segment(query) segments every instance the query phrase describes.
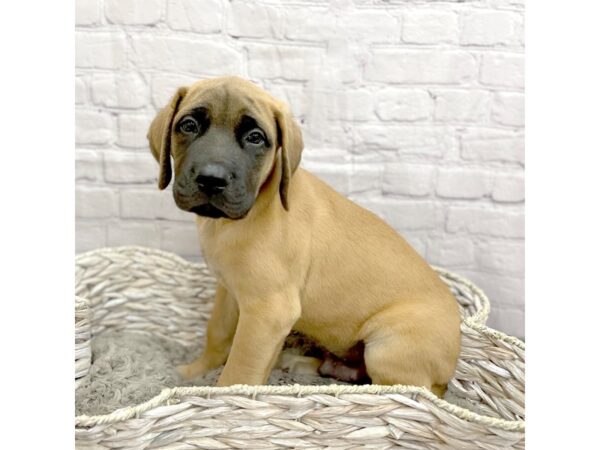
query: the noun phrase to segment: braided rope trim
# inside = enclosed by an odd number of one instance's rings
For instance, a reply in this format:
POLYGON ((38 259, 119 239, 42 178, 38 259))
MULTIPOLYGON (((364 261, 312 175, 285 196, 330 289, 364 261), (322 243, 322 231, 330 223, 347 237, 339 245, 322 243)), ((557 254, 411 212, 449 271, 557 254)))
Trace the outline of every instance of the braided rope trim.
POLYGON ((80 379, 88 373, 92 358, 91 349, 89 342, 91 338, 91 325, 89 315, 89 306, 88 301, 84 298, 76 296, 75 299, 75 346, 74 350, 75 362, 75 381, 76 387, 80 384, 80 379))
POLYGON ((515 346, 524 351, 525 351, 525 343, 517 337, 511 336, 504 333, 495 329, 488 327, 473 319, 473 318, 464 318, 463 323, 469 327, 488 336, 515 346))
MULTIPOLYGON (((125 253, 129 252, 140 253, 144 253, 150 256, 155 256, 169 260, 187 269, 196 270, 204 270, 205 264, 192 262, 184 259, 177 255, 163 250, 139 246, 132 246, 105 247, 86 252, 76 256, 75 261, 77 261, 81 258, 86 258, 98 255, 116 253, 125 253)), ((437 266, 431 266, 438 275, 465 286, 473 292, 478 298, 481 304, 477 312, 470 317, 470 320, 481 324, 485 324, 490 313, 490 302, 488 297, 479 287, 469 280, 445 269, 437 266)))
POLYGON ((440 267, 435 266, 431 266, 438 274, 458 283, 465 285, 476 294, 481 302, 481 307, 477 313, 469 317, 469 320, 473 321, 474 323, 485 324, 488 318, 490 311, 490 302, 486 294, 476 285, 469 280, 440 267))
POLYGON ((418 395, 424 397, 440 408, 463 420, 509 431, 525 431, 525 421, 512 421, 480 415, 439 398, 427 389, 422 387, 401 385, 388 386, 378 385, 354 386, 341 385, 307 386, 297 384, 289 386, 277 386, 261 385, 257 386, 243 385, 236 385, 225 387, 216 387, 206 386, 166 388, 159 394, 148 401, 132 407, 121 408, 109 414, 93 416, 81 415, 75 418, 75 427, 91 427, 96 425, 111 424, 137 417, 143 413, 156 407, 165 405, 173 398, 192 395, 208 397, 226 395, 240 395, 254 397, 261 394, 274 395, 285 395, 301 397, 309 395, 320 394, 340 396, 346 394, 363 394, 382 395, 389 394, 418 395))

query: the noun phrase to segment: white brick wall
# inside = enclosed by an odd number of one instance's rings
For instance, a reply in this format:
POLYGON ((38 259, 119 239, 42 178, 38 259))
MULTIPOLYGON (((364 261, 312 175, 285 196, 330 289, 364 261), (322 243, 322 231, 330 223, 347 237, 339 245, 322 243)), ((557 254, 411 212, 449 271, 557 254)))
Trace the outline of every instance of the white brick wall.
POLYGON ((303 164, 344 194, 388 220, 428 260, 470 277, 487 291, 493 303, 491 325, 523 337, 524 149, 524 96, 523 2, 519 0, 422 1, 414 0, 294 0, 290 1, 192 0, 76 0, 76 147, 77 251, 108 245, 139 244, 164 248, 191 259, 200 257, 191 216, 176 209, 168 193, 156 189, 157 166, 148 150, 145 135, 150 120, 179 86, 201 78, 234 73, 252 80, 288 102, 302 124, 306 146, 303 164))

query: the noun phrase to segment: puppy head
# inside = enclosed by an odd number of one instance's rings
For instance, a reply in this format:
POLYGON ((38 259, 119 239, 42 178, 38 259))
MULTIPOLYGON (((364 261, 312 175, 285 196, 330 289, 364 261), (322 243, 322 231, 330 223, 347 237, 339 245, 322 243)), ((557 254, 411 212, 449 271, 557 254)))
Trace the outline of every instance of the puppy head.
POLYGON ((160 165, 158 184, 160 189, 166 189, 172 177, 171 156, 173 160, 175 172, 173 190, 175 201, 179 208, 201 215, 215 218, 224 217, 235 219, 243 218, 252 207, 262 187, 271 175, 279 152, 281 153, 281 169, 279 191, 283 207, 289 209, 288 193, 291 177, 299 164, 303 147, 301 132, 286 106, 252 83, 236 77, 226 77, 200 81, 188 87, 180 87, 167 106, 160 111, 152 122, 147 135, 152 153, 160 165))

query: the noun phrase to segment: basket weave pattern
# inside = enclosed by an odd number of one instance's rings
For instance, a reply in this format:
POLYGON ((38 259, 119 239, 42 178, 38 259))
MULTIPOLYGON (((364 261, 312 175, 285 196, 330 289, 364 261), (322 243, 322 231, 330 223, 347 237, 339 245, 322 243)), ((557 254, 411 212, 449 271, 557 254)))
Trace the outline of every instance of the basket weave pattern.
MULTIPOLYGON (((496 449, 503 448, 524 448, 524 345, 521 341, 486 327, 485 322, 489 313, 489 301, 477 287, 455 274, 436 268, 439 275, 451 287, 463 314, 461 355, 455 375, 448 387, 448 394, 460 401, 461 407, 438 398, 424 388, 408 386, 279 386, 185 387, 165 389, 156 397, 140 405, 120 409, 108 415, 75 417, 77 448, 191 449, 196 448, 376 448, 445 449, 468 448, 496 449)), ((92 251, 76 258, 76 380, 86 374, 91 362, 90 340, 111 328, 141 331, 160 335, 188 346, 198 346, 212 308, 215 282, 205 265, 190 263, 170 253, 139 247, 122 247, 92 251)))
POLYGON ((90 312, 88 303, 84 298, 76 297, 75 300, 75 376, 76 388, 78 387, 80 379, 88 373, 91 362, 91 347, 90 343, 91 337, 91 333, 90 312))

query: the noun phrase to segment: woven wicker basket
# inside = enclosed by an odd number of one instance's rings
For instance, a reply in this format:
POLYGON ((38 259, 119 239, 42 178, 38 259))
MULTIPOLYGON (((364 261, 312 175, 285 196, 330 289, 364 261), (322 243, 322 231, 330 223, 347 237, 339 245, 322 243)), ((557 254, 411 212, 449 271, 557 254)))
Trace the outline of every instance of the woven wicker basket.
MULTIPOLYGON (((443 280, 451 287, 463 313, 461 355, 454 378, 449 385, 447 397, 455 399, 454 404, 440 399, 424 388, 409 386, 341 386, 282 386, 182 387, 163 390, 159 395, 140 405, 120 409, 103 416, 79 416, 75 418, 77 448, 185 449, 202 448, 335 448, 480 449, 524 448, 524 342, 484 326, 490 306, 483 292, 465 279, 441 269, 436 269, 443 280)), ((170 253, 139 247, 121 247, 93 251, 76 257, 76 380, 86 374, 91 363, 90 340, 111 328, 143 331, 163 336, 189 346, 197 346, 210 313, 215 284, 205 265, 190 263, 170 253)))

